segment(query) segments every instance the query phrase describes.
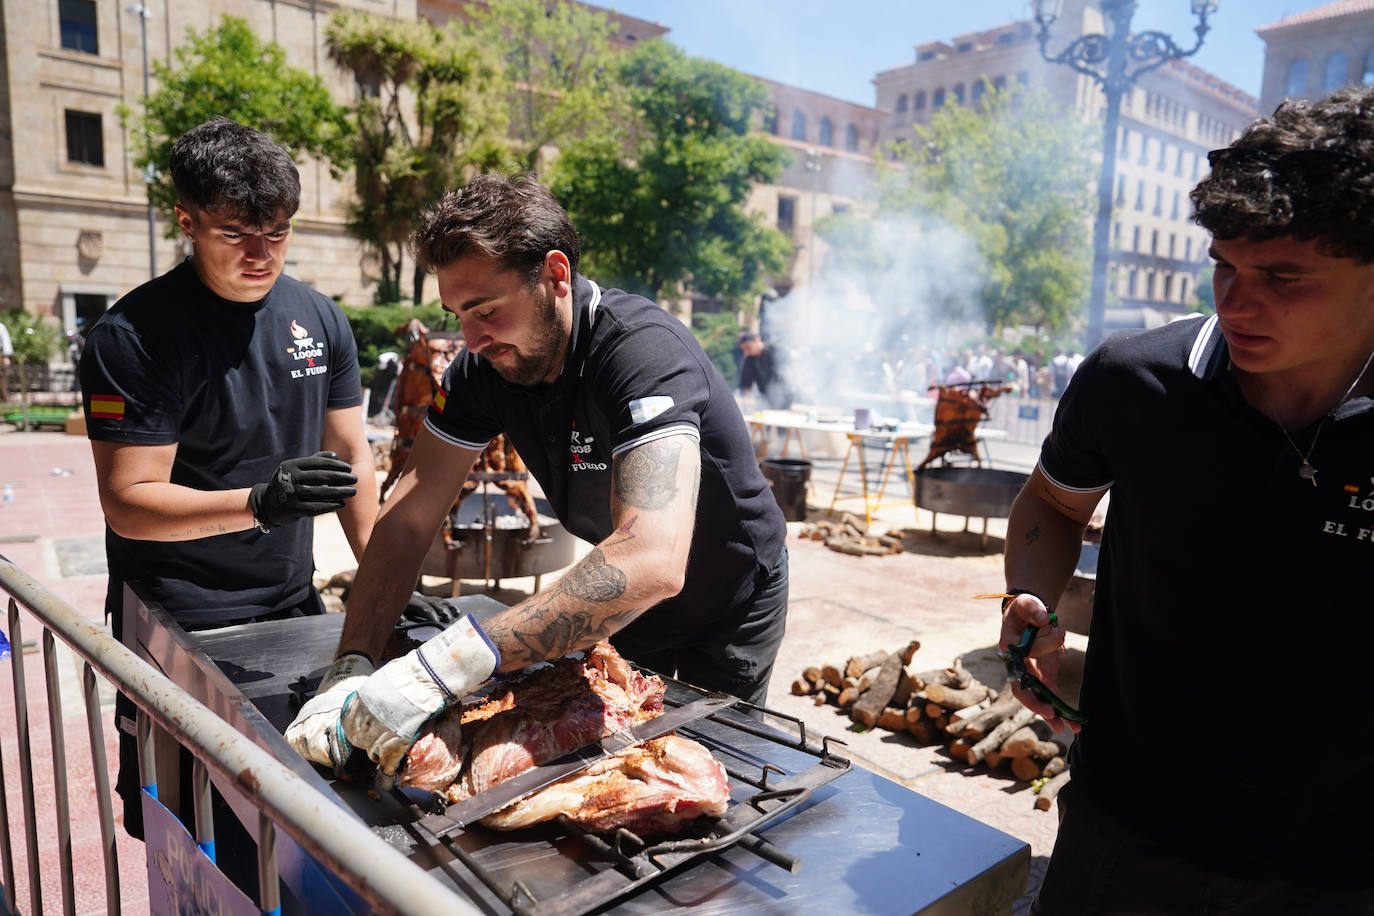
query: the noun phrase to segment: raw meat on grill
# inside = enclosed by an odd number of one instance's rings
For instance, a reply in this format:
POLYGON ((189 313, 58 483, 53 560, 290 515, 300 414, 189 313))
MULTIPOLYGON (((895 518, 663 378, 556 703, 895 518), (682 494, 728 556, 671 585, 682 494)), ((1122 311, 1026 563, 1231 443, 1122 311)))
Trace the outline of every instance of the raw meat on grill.
POLYGON ((455 801, 481 791, 523 771, 662 713, 665 686, 660 678, 635 671, 608 643, 600 642, 581 657, 566 657, 515 679, 486 700, 450 710, 429 724, 410 750, 401 777, 402 784, 432 791, 445 791, 455 801))
POLYGON ((485 826, 505 830, 520 829, 564 815, 589 831, 604 833, 623 827, 639 834, 677 833, 692 820, 702 816, 718 817, 726 811, 731 788, 724 768, 702 744, 671 734, 653 739, 594 763, 580 773, 545 788, 481 820, 485 826))

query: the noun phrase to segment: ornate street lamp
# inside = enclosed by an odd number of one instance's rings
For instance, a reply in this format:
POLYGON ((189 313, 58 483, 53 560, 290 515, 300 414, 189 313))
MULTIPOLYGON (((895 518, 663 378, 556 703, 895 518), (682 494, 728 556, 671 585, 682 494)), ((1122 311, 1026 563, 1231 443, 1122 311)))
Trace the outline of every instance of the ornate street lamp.
POLYGON ((1117 133, 1121 99, 1140 76, 1173 60, 1191 56, 1201 48, 1205 34, 1209 31, 1208 19, 1218 8, 1219 0, 1191 0, 1191 8, 1198 21, 1195 45, 1185 50, 1166 34, 1154 30, 1131 34, 1130 24, 1137 7, 1135 0, 1100 0, 1099 5, 1109 27, 1107 34, 1086 34, 1074 39, 1060 54, 1052 55, 1047 51, 1051 27, 1059 17, 1064 0, 1033 0, 1034 17, 1039 29, 1037 36, 1042 57, 1049 63, 1066 65, 1094 80, 1102 89, 1106 102, 1101 170, 1098 183, 1098 208, 1094 229, 1094 255, 1086 346, 1093 347, 1102 341, 1107 283, 1107 267, 1117 148, 1117 133))
MULTIPOLYGON (((146 109, 150 89, 149 80, 147 22, 153 16, 145 3, 135 3, 126 8, 125 12, 139 17, 141 34, 142 55, 143 91, 145 110, 145 149, 150 147, 146 121, 146 109)), ((156 209, 149 192, 147 207, 147 219, 150 277, 155 280, 157 276, 156 252, 157 220, 156 209)), ((150 161, 144 172, 145 192, 149 189, 154 179, 155 168, 150 161)))

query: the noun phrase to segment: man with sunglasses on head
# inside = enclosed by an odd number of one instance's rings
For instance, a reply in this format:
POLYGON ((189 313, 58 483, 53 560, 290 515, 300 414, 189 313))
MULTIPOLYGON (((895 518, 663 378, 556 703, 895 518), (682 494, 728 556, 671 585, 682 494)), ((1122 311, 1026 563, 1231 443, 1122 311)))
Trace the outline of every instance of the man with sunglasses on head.
MULTIPOLYGON (((354 554, 361 557, 376 514, 377 495, 371 450, 363 428, 357 350, 347 319, 332 300, 282 273, 300 192, 299 174, 289 153, 265 134, 218 116, 183 134, 172 147, 168 168, 177 192, 176 220, 193 253, 168 273, 128 293, 90 329, 79 370, 106 533, 109 579, 106 607, 118 638, 130 642, 123 618, 123 584, 130 583, 188 630, 325 612, 313 583, 313 517, 336 511, 354 554)), ((132 703, 120 695, 115 712, 121 735, 119 790, 129 833, 142 837, 142 820, 132 703)), ((183 785, 189 785, 189 765, 183 761, 183 785)))
POLYGON ((1079 708, 1087 722, 1067 722, 1039 689, 1014 688, 1022 702, 1055 725, 1078 731, 1069 757, 1073 781, 1061 792, 1059 836, 1032 913, 1374 913, 1374 880, 1367 829, 1374 818, 1374 717, 1367 703, 1369 570, 1374 567, 1374 179, 1374 88, 1362 86, 1314 103, 1286 101, 1227 148, 1209 154, 1211 173, 1191 192, 1195 221, 1211 233, 1216 314, 1110 337, 1086 359, 1063 395, 1040 459, 1009 517, 1001 646, 1015 646, 1028 626, 1038 629, 1027 668, 1053 686, 1065 633, 1049 616, 1075 567, 1085 525, 1104 492, 1110 494, 1079 708))

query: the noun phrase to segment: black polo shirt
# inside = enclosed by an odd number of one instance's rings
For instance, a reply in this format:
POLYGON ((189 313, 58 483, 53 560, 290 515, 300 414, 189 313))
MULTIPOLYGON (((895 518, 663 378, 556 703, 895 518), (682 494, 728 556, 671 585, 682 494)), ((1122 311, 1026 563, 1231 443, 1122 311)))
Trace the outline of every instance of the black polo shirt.
MULTIPOLYGON (((1230 372, 1226 345, 1214 317, 1177 321, 1157 330, 1110 338, 1080 366, 1062 399, 1040 459, 1041 470, 1058 485, 1075 490, 1110 489, 1081 703, 1091 718, 1072 748, 1073 783, 1123 820, 1227 868, 1326 880, 1336 871, 1345 879, 1374 884, 1365 842, 1341 843, 1374 816, 1374 729, 1367 702, 1370 580, 1374 551, 1374 402, 1364 397, 1347 402, 1322 427, 1309 461, 1318 471, 1315 484, 1298 476, 1301 457, 1276 423, 1246 403, 1230 372)), ((1305 452, 1318 430, 1316 424, 1291 436, 1305 452)))
MULTIPOLYGON (((288 276, 281 276, 261 303, 247 304, 225 301, 204 287, 189 260, 125 296, 91 328, 79 367, 89 439, 143 445, 178 445, 170 482, 200 490, 239 489, 266 481, 282 461, 320 451, 326 411, 361 403, 358 357, 348 320, 333 301, 288 276)), ((306 519, 262 533, 254 529, 181 542, 130 540, 107 529, 106 545, 113 590, 124 580, 138 581, 183 625, 198 627, 221 625, 294 606, 308 597, 313 569, 313 521, 306 519)))
POLYGON ((486 359, 465 350, 448 369, 425 425, 440 438, 462 447, 478 450, 503 431, 540 484, 557 517, 569 531, 588 542, 599 543, 611 534, 611 461, 622 452, 661 437, 685 434, 699 443, 702 467, 696 521, 683 591, 641 617, 623 632, 670 640, 688 637, 753 590, 757 578, 778 560, 786 537, 785 523, 757 463, 748 431, 729 387, 684 324, 650 301, 618 290, 604 290, 580 275, 575 284, 572 333, 567 361, 557 381, 528 388, 505 382, 486 359))

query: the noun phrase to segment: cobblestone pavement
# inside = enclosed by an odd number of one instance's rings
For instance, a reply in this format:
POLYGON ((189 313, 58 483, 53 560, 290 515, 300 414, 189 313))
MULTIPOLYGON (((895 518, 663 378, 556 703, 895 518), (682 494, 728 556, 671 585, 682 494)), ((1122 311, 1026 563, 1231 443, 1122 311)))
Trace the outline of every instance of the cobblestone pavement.
MULTIPOLYGON (((905 552, 885 557, 850 557, 798 536, 803 523, 789 523, 791 584, 788 632, 782 644, 768 701, 771 707, 802 720, 810 732, 841 738, 855 762, 920 794, 1027 842, 1032 850, 1031 885, 1012 913, 1025 914, 1053 844, 1057 823, 1056 810, 1036 811, 1030 786, 980 768, 968 769, 938 747, 922 747, 904 733, 851 731, 848 718, 790 693, 789 686, 804 667, 920 640, 917 663, 932 669, 960 661, 985 683, 999 685, 1001 668, 995 657, 997 603, 969 600, 976 593, 1000 591, 1003 523, 992 519, 984 536, 979 520, 966 532, 963 519, 940 515, 933 533, 931 514, 912 505, 905 481, 896 476, 888 483, 888 504, 876 511, 873 530, 901 532, 905 552)), ((97 621, 104 590, 102 522, 85 438, 54 432, 18 433, 0 425, 0 485, 11 483, 12 501, 0 504, 0 552, 97 621)), ((146 883, 141 881, 141 846, 125 838, 121 828, 119 844, 127 913, 146 912, 146 883)), ((337 524, 317 524, 317 563, 325 576, 355 566, 337 524)), ((839 457, 812 456, 811 519, 824 518, 840 467, 839 457)), ((998 442, 994 466, 1029 471, 1035 450, 998 442)), ((66 705, 68 748, 88 745, 80 703, 66 705)), ((98 838, 83 837, 78 845, 79 874, 99 876, 98 838)), ((498 599, 516 601, 533 589, 533 580, 503 580, 498 599)), ((12 762, 15 749, 12 718, 0 717, 3 752, 12 762)), ((37 733, 47 715, 30 697, 30 717, 37 733)), ((17 768, 5 770, 10 799, 18 798, 17 768)), ((841 495, 857 492, 857 478, 850 468, 841 495)), ((83 775, 89 769, 89 751, 73 754, 83 775)), ((42 672, 34 654, 27 680, 42 672)), ((851 511, 862 507, 859 501, 842 502, 851 511)), ((106 731, 107 751, 113 752, 113 735, 106 731)), ((45 899, 55 901, 56 888, 49 888, 45 899)), ((546 587, 557 574, 542 577, 546 587)))

